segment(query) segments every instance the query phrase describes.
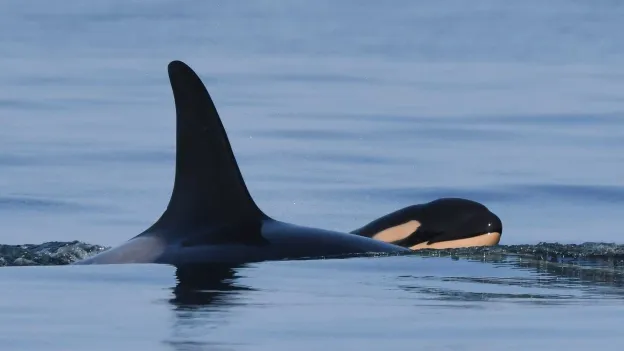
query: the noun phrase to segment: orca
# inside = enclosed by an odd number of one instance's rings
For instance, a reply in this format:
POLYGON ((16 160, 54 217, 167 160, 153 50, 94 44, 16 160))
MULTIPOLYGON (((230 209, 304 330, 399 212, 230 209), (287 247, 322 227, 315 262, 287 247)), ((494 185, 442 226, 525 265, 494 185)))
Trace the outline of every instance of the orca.
POLYGON ((492 212, 484 205, 475 201, 459 198, 440 198, 428 203, 409 206, 381 217, 358 229, 351 231, 351 233, 391 243, 414 250, 427 249, 447 249, 464 247, 487 246, 493 246, 499 243, 502 233, 502 222, 498 216, 492 212))
MULTIPOLYGON (((175 104, 176 118, 176 151, 174 184, 168 205, 158 220, 144 231, 124 243, 73 264, 104 264, 149 263, 166 264, 178 267, 201 264, 242 264, 262 261, 350 257, 354 255, 382 253, 387 254, 403 254, 412 252, 413 240, 398 240, 394 243, 381 240, 385 236, 379 234, 384 225, 399 225, 407 219, 408 227, 415 221, 428 222, 423 216, 431 206, 422 206, 412 221, 406 214, 415 214, 410 210, 400 212, 398 216, 391 214, 351 233, 346 233, 297 225, 276 220, 265 214, 256 204, 246 186, 216 108, 206 88, 197 74, 186 64, 178 60, 168 63, 168 73, 175 104)), ((425 242, 444 237, 445 232, 418 236, 425 242)), ((500 229, 487 227, 488 219, 483 222, 478 234, 486 234, 500 229)), ((436 216, 444 218, 444 210, 434 210, 436 216)), ((449 216, 448 221, 455 222, 449 216)))

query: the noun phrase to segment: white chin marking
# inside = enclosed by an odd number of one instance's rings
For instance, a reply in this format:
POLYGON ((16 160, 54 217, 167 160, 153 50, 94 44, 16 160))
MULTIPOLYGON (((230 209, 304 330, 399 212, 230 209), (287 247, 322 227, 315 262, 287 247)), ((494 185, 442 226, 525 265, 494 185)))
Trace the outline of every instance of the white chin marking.
POLYGON ((501 235, 497 232, 492 232, 469 238, 439 242, 431 244, 426 243, 422 243, 409 247, 413 250, 428 249, 444 249, 461 248, 468 247, 491 246, 497 245, 499 243, 501 235))

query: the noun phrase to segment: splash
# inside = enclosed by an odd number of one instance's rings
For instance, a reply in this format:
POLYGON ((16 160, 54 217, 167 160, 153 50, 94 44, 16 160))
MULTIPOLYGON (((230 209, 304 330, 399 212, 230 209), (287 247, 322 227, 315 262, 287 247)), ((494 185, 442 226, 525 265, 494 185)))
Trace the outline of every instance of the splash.
POLYGON ((624 265, 624 245, 612 243, 604 243, 588 242, 580 244, 566 244, 541 242, 537 244, 511 245, 502 245, 490 247, 480 247, 438 250, 424 250, 413 252, 414 255, 429 257, 440 257, 449 256, 457 258, 467 258, 488 260, 508 256, 513 256, 547 262, 556 263, 578 264, 585 265, 620 266, 624 265))
POLYGON ((108 249, 108 247, 98 245, 94 245, 77 241, 65 242, 58 242, 47 242, 40 244, 8 245, 0 245, 0 266, 31 266, 54 265, 66 265, 93 255, 108 249))

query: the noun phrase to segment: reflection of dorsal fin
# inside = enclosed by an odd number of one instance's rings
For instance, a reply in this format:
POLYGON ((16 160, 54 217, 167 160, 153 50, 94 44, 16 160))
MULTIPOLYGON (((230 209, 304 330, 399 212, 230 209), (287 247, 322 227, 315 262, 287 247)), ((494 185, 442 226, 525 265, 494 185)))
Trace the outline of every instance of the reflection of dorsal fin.
POLYGON ((181 61, 173 61, 167 66, 176 108, 176 155, 175 182, 168 207, 161 217, 148 231, 161 229, 174 230, 210 225, 218 226, 230 223, 237 223, 255 221, 268 217, 262 213, 253 200, 243 180, 225 131, 213 102, 203 83, 193 70, 181 61))

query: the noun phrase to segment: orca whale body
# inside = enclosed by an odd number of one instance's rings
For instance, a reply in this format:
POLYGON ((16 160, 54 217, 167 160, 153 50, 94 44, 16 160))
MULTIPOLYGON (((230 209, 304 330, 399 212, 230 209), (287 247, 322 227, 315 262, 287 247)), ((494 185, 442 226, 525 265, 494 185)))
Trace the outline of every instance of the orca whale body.
MULTIPOLYGON (((427 206, 411 207, 386 216, 350 233, 344 233, 322 229, 301 226, 276 220, 263 213, 253 200, 246 186, 236 161, 224 128, 210 95, 199 77, 191 68, 181 61, 171 61, 168 66, 168 74, 174 98, 176 114, 176 152, 174 185, 168 205, 159 219, 148 229, 120 245, 73 264, 159 263, 180 266, 199 264, 239 264, 275 260, 327 258, 376 253, 397 254, 412 252, 413 240, 385 240, 377 234, 384 229, 384 225, 393 225, 409 218, 416 213, 416 220, 407 220, 408 225, 419 219, 422 227, 427 223, 426 214, 427 206)), ((444 233, 431 232, 424 236, 418 233, 419 241, 426 244, 444 233)), ((502 228, 489 228, 485 220, 478 234, 485 234, 494 231, 502 232, 502 228)), ((437 209, 434 217, 444 216, 443 211, 437 209)))

